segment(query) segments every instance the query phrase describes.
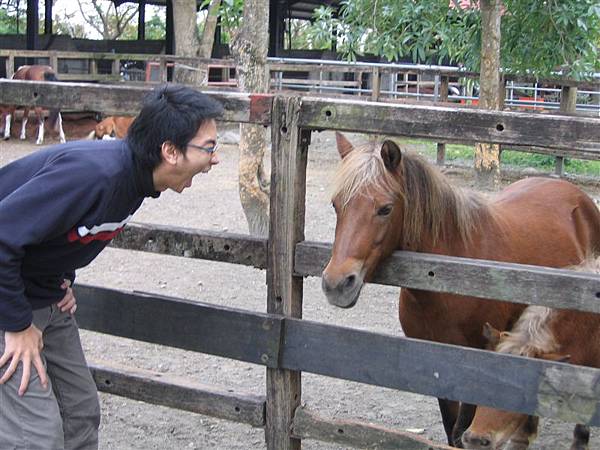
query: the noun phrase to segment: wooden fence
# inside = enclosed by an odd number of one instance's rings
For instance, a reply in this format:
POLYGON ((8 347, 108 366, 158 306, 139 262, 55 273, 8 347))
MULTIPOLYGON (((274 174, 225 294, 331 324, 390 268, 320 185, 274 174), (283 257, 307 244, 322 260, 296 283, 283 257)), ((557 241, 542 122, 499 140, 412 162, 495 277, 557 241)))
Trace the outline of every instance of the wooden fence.
MULTIPOLYGON (((84 328, 123 337, 231 358, 266 366, 267 384, 264 397, 219 390, 177 378, 99 363, 91 368, 100 391, 264 427, 268 449, 297 449, 305 438, 326 440, 360 448, 376 442, 397 448, 426 449, 448 448, 415 436, 364 423, 335 421, 301 407, 301 371, 434 396, 596 426, 600 426, 600 370, 440 344, 301 320, 303 276, 319 276, 331 252, 330 244, 304 241, 306 166, 311 130, 327 129, 407 136, 440 140, 545 146, 563 151, 600 152, 600 119, 414 105, 394 105, 318 98, 224 93, 212 94, 225 105, 225 121, 271 124, 273 142, 269 238, 149 225, 131 225, 112 243, 116 247, 171 255, 214 260, 266 269, 268 284, 267 312, 263 314, 203 304, 164 296, 144 295, 92 286, 77 286, 78 320, 84 328)), ((564 270, 398 251, 381 268, 374 282, 399 286, 600 313, 600 276, 564 270)), ((134 114, 148 88, 93 86, 81 84, 8 81, 0 81, 0 101, 134 114)))

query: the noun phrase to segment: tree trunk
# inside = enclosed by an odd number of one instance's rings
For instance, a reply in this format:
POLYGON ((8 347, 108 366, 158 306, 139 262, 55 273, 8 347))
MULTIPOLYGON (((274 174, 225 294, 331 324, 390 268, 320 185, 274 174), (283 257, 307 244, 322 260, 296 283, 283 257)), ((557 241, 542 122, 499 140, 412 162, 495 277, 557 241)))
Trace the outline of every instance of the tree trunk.
MULTIPOLYGON (((196 0, 179 0, 173 2, 173 18, 175 34, 175 52, 176 56, 191 57, 197 57, 200 44, 197 27, 196 0)), ((182 84, 197 85, 201 84, 203 80, 201 74, 193 64, 175 64, 174 81, 182 84)))
MULTIPOLYGON (((249 226, 249 232, 254 235, 267 236, 269 220, 268 215, 269 197, 268 180, 265 174, 263 162, 267 139, 266 129, 262 125, 242 124, 240 128, 239 161, 239 190, 241 203, 249 226)), ((245 0, 243 24, 233 37, 232 52, 236 61, 238 82, 243 92, 262 93, 269 91, 269 75, 267 63, 268 42, 269 2, 262 0, 245 0)))
POLYGON ((221 0, 212 0, 208 9, 207 16, 202 35, 198 56, 201 58, 211 58, 215 34, 218 18, 218 14, 221 3, 221 0))
MULTIPOLYGON (((501 33, 500 29, 502 0, 480 0, 482 26, 481 51, 480 87, 479 105, 481 109, 499 110, 504 99, 500 95, 504 93, 500 83, 500 51, 501 33)), ((477 184, 481 187, 494 187, 499 183, 500 145, 477 143, 475 149, 475 168, 477 176, 477 184)))
MULTIPOLYGON (((210 58, 214 42, 215 32, 219 8, 222 0, 212 0, 208 9, 208 13, 201 41, 199 38, 196 17, 196 0, 178 0, 173 3, 174 23, 174 27, 176 31, 175 46, 177 56, 206 58, 210 58)), ((208 82, 208 68, 197 64, 185 63, 187 64, 176 64, 174 78, 176 82, 184 84, 199 85, 205 86, 208 82)))

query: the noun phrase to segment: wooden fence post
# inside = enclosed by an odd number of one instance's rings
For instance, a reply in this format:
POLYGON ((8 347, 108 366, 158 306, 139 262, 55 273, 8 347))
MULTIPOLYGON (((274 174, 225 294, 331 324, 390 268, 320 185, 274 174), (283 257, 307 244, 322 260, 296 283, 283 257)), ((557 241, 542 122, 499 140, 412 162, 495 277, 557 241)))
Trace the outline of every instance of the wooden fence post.
POLYGON ((378 67, 374 67, 372 71, 372 81, 371 79, 372 95, 371 100, 374 101, 378 101, 380 96, 380 72, 378 67))
POLYGON ((57 57, 56 51, 51 51, 49 54, 49 64, 58 75, 58 55, 57 57))
MULTIPOLYGON (((566 114, 572 114, 576 112, 577 87, 571 86, 563 86, 561 90, 560 111, 566 114)), ((557 156, 555 159, 555 174, 561 177, 565 176, 564 175, 564 156, 557 156)))
MULTIPOLYGON (((301 100, 297 97, 278 97, 274 98, 272 117, 272 160, 270 206, 270 219, 267 279, 268 285, 267 312, 301 319, 302 312, 303 278, 294 276, 294 257, 296 244, 304 239, 306 174, 308 144, 310 140, 310 132, 300 130, 298 124, 301 100)), ((267 368, 265 439, 269 450, 295 450, 301 447, 300 440, 292 438, 290 432, 295 410, 301 404, 301 372, 267 368)))
POLYGON ((14 54, 11 54, 7 57, 6 62, 6 75, 7 79, 11 79, 14 74, 15 70, 15 67, 14 54))
MULTIPOLYGON (((449 81, 449 77, 443 74, 440 79, 439 97, 435 99, 440 101, 438 102, 447 102, 448 100, 449 81)), ((437 165, 443 166, 445 163, 446 147, 446 143, 437 143, 437 165)))
POLYGON ((112 64, 111 73, 113 75, 120 76, 120 59, 115 59, 112 64))
POLYGON ((160 58, 159 69, 159 77, 160 83, 166 83, 168 78, 166 61, 167 60, 163 57, 160 58))

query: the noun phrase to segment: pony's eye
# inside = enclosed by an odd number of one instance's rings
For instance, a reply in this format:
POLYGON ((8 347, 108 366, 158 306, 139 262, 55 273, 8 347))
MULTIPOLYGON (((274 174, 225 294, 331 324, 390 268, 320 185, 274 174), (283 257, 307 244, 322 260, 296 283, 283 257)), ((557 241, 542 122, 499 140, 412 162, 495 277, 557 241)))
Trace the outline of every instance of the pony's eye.
POLYGON ((392 210, 392 205, 386 205, 378 209, 377 214, 379 216, 386 216, 390 214, 392 210))

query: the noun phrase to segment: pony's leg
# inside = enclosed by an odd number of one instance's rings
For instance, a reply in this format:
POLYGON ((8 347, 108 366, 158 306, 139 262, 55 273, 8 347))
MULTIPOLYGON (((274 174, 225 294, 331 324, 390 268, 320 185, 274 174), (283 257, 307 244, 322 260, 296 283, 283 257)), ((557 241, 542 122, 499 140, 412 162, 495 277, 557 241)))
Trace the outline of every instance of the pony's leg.
MULTIPOLYGON (((453 438, 453 432, 454 426, 457 420, 459 412, 459 402, 442 399, 438 399, 439 407, 442 418, 444 429, 446 433, 449 445, 454 445, 453 438)), ((458 445, 459 448, 463 448, 462 443, 458 445)))
POLYGON ((461 448, 462 446, 462 441, 461 439, 463 434, 470 426, 473 420, 476 410, 476 405, 461 402, 458 410, 458 414, 454 425, 452 431, 452 445, 461 448))
POLYGON ((44 137, 44 118, 43 113, 41 108, 36 108, 35 111, 36 111, 36 115, 38 119, 39 128, 38 129, 38 136, 36 141, 36 145, 40 145, 43 143, 44 137))
POLYGON ((10 139, 11 124, 11 120, 13 116, 15 110, 11 109, 7 112, 7 113, 5 117, 5 123, 4 134, 3 139, 6 140, 10 139))
POLYGON ((58 113, 57 122, 57 124, 59 132, 59 139, 61 143, 65 143, 67 141, 66 140, 62 124, 62 117, 60 113, 58 113))
POLYGON ((588 426, 580 424, 577 424, 574 429, 573 436, 573 442, 570 450, 588 450, 589 439, 590 437, 590 431, 588 426))
POLYGON ((21 128, 20 137, 21 141, 26 139, 26 128, 29 116, 29 108, 24 108, 24 109, 21 128))

